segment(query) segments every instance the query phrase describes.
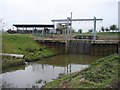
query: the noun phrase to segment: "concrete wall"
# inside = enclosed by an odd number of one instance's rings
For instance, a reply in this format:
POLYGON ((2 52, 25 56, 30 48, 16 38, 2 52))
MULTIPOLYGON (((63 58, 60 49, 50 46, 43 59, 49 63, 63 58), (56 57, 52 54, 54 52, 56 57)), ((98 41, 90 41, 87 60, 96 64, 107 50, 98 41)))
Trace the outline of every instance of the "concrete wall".
POLYGON ((118 44, 116 43, 91 43, 91 41, 87 41, 83 40, 85 41, 77 40, 73 40, 69 41, 69 42, 68 46, 69 44, 68 49, 68 53, 79 54, 83 54, 98 55, 108 55, 116 53, 118 53, 118 44))
POLYGON ((76 40, 70 40, 69 43, 68 49, 68 53, 72 53, 81 54, 90 54, 91 49, 91 45, 90 41, 86 41, 76 40))
POLYGON ((104 42, 95 43, 91 43, 91 41, 81 40, 72 40, 68 41, 67 44, 66 43, 66 42, 58 42, 54 41, 54 42, 50 40, 47 41, 46 39, 44 42, 40 42, 39 40, 39 42, 49 47, 50 48, 54 48, 60 52, 62 53, 66 53, 67 50, 67 53, 74 54, 81 54, 96 55, 108 55, 116 53, 118 53, 119 49, 118 48, 118 43, 108 43, 106 42, 102 43, 104 42), (68 45, 67 47, 66 49, 66 45, 67 45, 68 45))
POLYGON ((65 53, 65 51, 66 43, 64 42, 57 42, 49 40, 44 40, 46 41, 37 41, 40 43, 43 45, 44 45, 50 48, 54 48, 56 50, 60 53, 65 53))
POLYGON ((91 47, 91 55, 108 55, 116 53, 118 53, 118 44, 112 44, 108 43, 110 44, 105 43, 102 43, 98 44, 92 44, 91 47))

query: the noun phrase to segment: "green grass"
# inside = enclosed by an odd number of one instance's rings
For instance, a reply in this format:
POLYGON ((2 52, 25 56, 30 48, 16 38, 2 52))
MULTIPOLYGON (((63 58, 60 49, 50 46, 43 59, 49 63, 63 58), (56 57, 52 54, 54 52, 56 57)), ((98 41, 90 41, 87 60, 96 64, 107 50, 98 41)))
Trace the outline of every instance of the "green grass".
POLYGON ((120 32, 101 32, 96 34, 99 36, 120 36, 120 32))
POLYGON ((2 50, 4 53, 8 53, 21 54, 25 54, 26 53, 26 49, 28 48, 35 49, 40 48, 40 45, 36 42, 33 40, 32 39, 32 35, 29 35, 25 34, 27 35, 23 34, 3 34, 2 37, 3 38, 2 42, 3 46, 2 44, 2 50))
POLYGON ((120 65, 120 54, 114 54, 109 56, 108 56, 100 59, 90 65, 90 67, 80 72, 73 73, 69 75, 66 75, 51 82, 47 84, 44 88, 108 88, 112 87, 113 88, 117 88, 118 86, 118 82, 120 85, 120 72, 119 74, 120 68, 119 69, 120 65))
MULTIPOLYGON (((16 54, 20 54, 25 55, 24 59, 26 59, 24 60, 28 62, 33 61, 40 60, 40 59, 56 55, 57 54, 58 54, 56 50, 52 48, 48 48, 48 47, 42 45, 36 41, 33 40, 32 35, 28 34, 3 34, 2 37, 2 51, 3 53, 16 54)), ((8 62, 8 63, 6 61, 6 64, 4 63, 6 65, 10 63, 12 62, 8 62)), ((2 57, 3 59, 5 58, 3 57, 2 57)), ((12 63, 11 65, 13 65, 12 63)))

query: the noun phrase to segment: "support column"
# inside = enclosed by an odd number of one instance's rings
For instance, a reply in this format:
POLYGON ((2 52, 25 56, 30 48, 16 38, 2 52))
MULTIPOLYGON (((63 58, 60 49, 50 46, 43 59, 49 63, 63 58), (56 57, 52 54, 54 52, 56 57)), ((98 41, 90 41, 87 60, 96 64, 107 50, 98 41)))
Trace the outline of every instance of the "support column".
POLYGON ((70 26, 70 37, 72 33, 72 13, 71 11, 71 15, 70 26))
POLYGON ((94 42, 96 39, 96 17, 94 17, 94 27, 93 38, 94 42))
POLYGON ((20 28, 16 27, 17 31, 17 33, 21 33, 21 31, 17 30, 20 28))
POLYGON ((37 35, 37 31, 36 26, 34 30, 34 35, 37 35))
POLYGON ((24 25, 23 28, 22 32, 24 35, 24 25))
POLYGON ((28 34, 30 32, 28 31, 27 30, 27 26, 26 28, 26 32, 24 32, 28 34))
POLYGON ((55 22, 53 22, 54 28, 53 29, 53 33, 52 37, 54 37, 55 27, 55 22))
POLYGON ((67 16, 67 30, 66 34, 68 35, 69 31, 69 18, 67 16))
POLYGON ((68 39, 70 32, 69 24, 70 20, 69 16, 68 18, 67 16, 67 39, 68 39))
POLYGON ((34 34, 34 27, 31 28, 33 28, 32 33, 33 36, 34 34))
POLYGON ((42 36, 43 38, 44 31, 43 29, 42 32, 42 36))
POLYGON ((67 17, 67 29, 65 39, 66 45, 65 49, 66 53, 65 51, 66 54, 68 50, 68 43, 69 31, 69 17, 67 17))

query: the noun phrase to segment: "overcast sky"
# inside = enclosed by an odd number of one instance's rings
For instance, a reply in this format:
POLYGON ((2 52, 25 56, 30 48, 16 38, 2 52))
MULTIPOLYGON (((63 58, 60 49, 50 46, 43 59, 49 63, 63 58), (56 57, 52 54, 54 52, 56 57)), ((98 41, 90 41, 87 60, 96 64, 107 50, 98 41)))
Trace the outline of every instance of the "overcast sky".
MULTIPOLYGON (((75 19, 79 19, 86 18, 84 19, 90 18, 94 18, 92 17, 96 16, 96 18, 102 18, 103 20, 102 22, 98 22, 97 24, 97 28, 98 32, 100 28, 102 26, 108 27, 113 24, 118 24, 118 1, 120 0, 0 0, 0 20, 2 17, 3 21, 3 22, 7 22, 7 26, 5 27, 6 29, 11 28, 13 24, 28 24, 26 23, 33 24, 53 24, 51 21, 53 19, 65 19, 70 16, 71 11, 73 14, 73 18, 75 19)), ((73 28, 77 30, 80 28, 81 28, 85 31, 86 31, 91 28, 93 28, 93 22, 73 22, 73 28)))

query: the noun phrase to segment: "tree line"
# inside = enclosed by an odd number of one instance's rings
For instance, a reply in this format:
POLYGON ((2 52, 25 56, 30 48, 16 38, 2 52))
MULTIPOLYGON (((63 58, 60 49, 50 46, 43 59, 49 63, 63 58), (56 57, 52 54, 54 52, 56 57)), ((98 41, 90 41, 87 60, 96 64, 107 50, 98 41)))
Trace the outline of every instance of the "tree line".
POLYGON ((106 28, 102 26, 101 29, 102 32, 108 32, 113 31, 111 32, 116 32, 120 29, 116 26, 118 25, 112 25, 108 28, 107 26, 106 28))
MULTIPOLYGON (((119 27, 118 29, 117 25, 112 25, 109 27, 103 27, 102 25, 101 30, 98 31, 100 32, 118 32, 119 31, 119 27)), ((89 29, 88 32, 91 33, 93 32, 93 29, 89 29)), ((79 29, 78 32, 81 33, 82 33, 82 29, 79 29)))

